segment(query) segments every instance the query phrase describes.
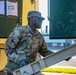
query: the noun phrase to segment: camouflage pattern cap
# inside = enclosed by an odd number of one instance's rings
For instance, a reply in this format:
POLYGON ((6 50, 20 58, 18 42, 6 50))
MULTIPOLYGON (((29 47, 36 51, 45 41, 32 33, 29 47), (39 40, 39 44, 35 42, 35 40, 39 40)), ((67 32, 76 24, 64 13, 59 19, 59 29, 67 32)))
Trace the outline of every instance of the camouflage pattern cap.
POLYGON ((38 11, 29 11, 28 14, 27 18, 29 18, 35 16, 42 19, 43 21, 44 19, 44 17, 42 17, 40 12, 38 11))

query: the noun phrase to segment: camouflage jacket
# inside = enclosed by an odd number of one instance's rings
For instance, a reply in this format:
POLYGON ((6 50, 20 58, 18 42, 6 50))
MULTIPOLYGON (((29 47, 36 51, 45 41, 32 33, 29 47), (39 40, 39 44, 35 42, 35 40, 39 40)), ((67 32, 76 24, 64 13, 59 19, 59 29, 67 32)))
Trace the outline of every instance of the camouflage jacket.
POLYGON ((28 64, 34 61, 35 61, 37 52, 39 52, 42 56, 46 56, 46 55, 51 53, 52 52, 48 50, 46 46, 46 44, 43 37, 40 32, 37 31, 37 29, 34 33, 29 26, 29 25, 25 26, 20 26, 13 29, 6 42, 6 44, 5 49, 4 49, 6 54, 8 58, 8 62, 5 68, 5 70, 9 70, 12 71, 18 68, 19 68, 18 64, 20 60, 21 59, 25 58, 25 60, 28 64))

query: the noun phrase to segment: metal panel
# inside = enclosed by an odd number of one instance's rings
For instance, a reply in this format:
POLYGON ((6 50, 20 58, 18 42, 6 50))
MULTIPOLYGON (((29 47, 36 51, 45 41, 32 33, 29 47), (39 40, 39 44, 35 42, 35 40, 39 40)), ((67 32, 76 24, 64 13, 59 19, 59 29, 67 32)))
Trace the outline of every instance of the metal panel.
POLYGON ((73 56, 76 55, 76 45, 72 45, 74 46, 71 46, 63 50, 58 52, 51 55, 49 55, 46 57, 38 61, 36 61, 19 69, 15 70, 13 73, 14 75, 18 75, 15 73, 19 71, 20 75, 30 75, 35 73, 47 67, 55 64, 61 61, 73 56))

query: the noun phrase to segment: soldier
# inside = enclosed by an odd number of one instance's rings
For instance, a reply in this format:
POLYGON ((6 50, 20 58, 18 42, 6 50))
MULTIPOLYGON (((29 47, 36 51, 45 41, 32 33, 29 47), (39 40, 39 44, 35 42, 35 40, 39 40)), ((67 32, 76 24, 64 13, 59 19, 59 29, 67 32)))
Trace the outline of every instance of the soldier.
POLYGON ((6 54, 8 58, 8 62, 5 68, 4 69, 6 72, 7 70, 7 75, 13 75, 12 72, 17 69, 23 66, 33 62, 36 60, 36 55, 38 51, 42 56, 46 57, 45 56, 52 53, 52 52, 47 49, 46 44, 43 37, 39 31, 36 29, 40 29, 41 27, 42 22, 44 19, 41 15, 41 13, 37 11, 29 11, 28 14, 27 18, 28 20, 28 24, 25 26, 19 26, 13 29, 6 42, 5 50, 4 48, 6 54))

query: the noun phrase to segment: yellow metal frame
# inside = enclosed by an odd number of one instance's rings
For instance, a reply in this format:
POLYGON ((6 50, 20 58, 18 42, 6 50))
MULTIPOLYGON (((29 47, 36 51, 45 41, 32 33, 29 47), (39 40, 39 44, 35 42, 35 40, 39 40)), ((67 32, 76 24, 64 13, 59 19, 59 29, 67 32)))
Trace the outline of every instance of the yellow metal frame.
POLYGON ((22 24, 23 26, 27 24, 27 15, 28 11, 33 10, 38 10, 39 8, 39 0, 35 0, 37 1, 34 3, 31 2, 31 0, 23 0, 23 4, 22 13, 22 24))

